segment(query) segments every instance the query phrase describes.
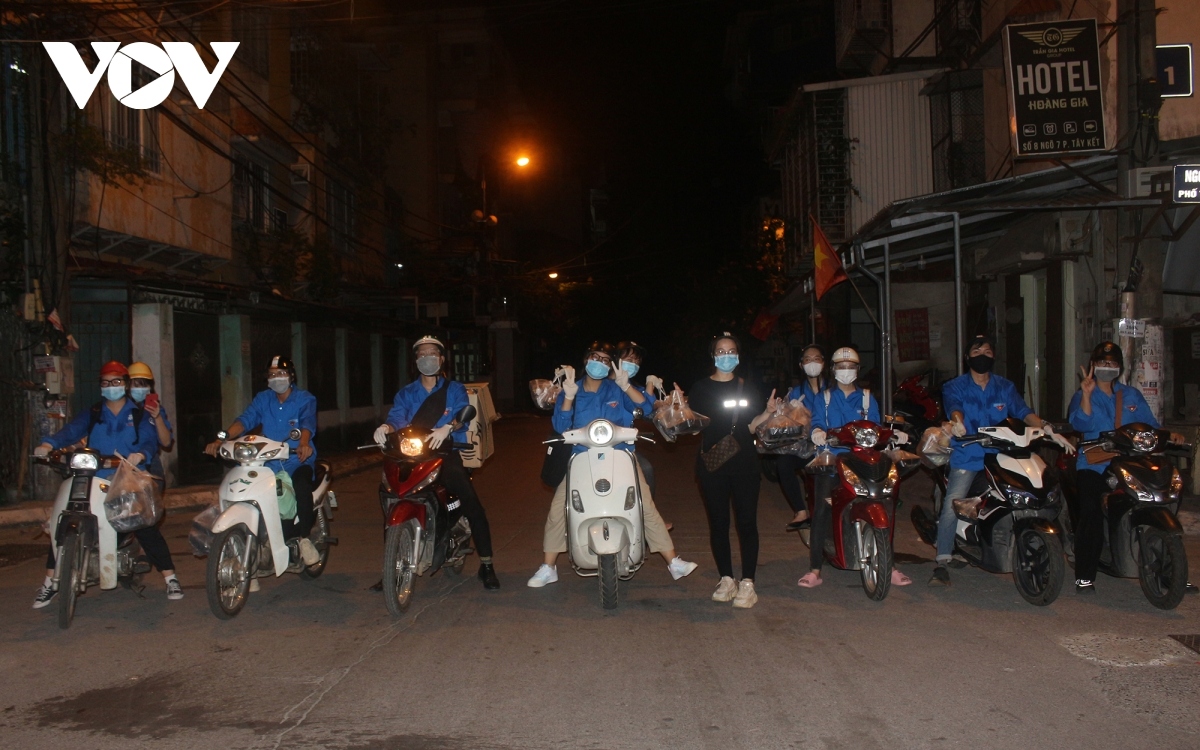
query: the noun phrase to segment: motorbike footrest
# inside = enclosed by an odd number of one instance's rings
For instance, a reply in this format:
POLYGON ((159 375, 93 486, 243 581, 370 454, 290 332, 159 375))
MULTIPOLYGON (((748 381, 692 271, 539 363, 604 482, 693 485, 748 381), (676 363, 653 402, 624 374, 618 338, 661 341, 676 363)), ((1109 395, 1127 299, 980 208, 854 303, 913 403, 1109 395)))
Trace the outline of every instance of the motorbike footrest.
POLYGON ((330 545, 336 545, 339 543, 337 537, 332 536, 328 536, 325 540, 325 544, 330 545))
POLYGON ((146 574, 150 572, 152 568, 151 564, 147 561, 143 561, 139 560, 133 564, 132 569, 133 574, 146 574))

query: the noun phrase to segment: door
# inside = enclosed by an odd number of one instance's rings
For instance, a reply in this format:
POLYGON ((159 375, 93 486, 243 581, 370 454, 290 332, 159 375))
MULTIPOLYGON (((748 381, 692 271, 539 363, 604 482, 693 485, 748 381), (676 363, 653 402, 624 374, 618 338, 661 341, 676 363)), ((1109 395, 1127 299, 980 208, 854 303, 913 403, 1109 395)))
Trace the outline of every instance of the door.
POLYGON ((224 470, 221 463, 203 453, 204 448, 226 425, 221 424, 220 348, 218 317, 176 310, 174 314, 175 331, 176 414, 175 419, 178 457, 179 484, 196 484, 219 479, 224 470))

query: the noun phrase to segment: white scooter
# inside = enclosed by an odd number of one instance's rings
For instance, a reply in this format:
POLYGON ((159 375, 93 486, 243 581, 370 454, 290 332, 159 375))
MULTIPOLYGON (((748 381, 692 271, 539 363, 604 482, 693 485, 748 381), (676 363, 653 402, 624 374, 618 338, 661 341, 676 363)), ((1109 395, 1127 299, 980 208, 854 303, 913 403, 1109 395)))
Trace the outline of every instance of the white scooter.
POLYGON ((636 457, 632 452, 616 449, 618 444, 644 439, 635 428, 622 427, 598 418, 585 427, 564 432, 562 440, 569 445, 585 445, 588 451, 571 455, 566 476, 566 523, 569 553, 573 567, 579 576, 598 576, 601 603, 604 609, 614 609, 618 602, 618 580, 629 580, 643 563, 646 553, 643 523, 642 499, 638 483, 636 457))
POLYGON ((337 507, 336 496, 330 489, 331 473, 328 462, 316 461, 313 500, 315 519, 309 537, 321 557, 316 563, 306 566, 300 560, 297 544, 284 541, 279 499, 283 491, 273 471, 264 466, 269 461, 289 458, 289 444, 253 435, 245 435, 222 443, 218 451, 219 458, 238 462, 224 477, 219 487, 220 515, 212 526, 213 538, 208 557, 206 587, 211 610, 219 619, 230 619, 239 613, 247 601, 252 579, 272 574, 277 577, 291 571, 311 580, 322 574, 328 560, 330 546, 337 543, 337 539, 328 535, 332 509, 337 507))

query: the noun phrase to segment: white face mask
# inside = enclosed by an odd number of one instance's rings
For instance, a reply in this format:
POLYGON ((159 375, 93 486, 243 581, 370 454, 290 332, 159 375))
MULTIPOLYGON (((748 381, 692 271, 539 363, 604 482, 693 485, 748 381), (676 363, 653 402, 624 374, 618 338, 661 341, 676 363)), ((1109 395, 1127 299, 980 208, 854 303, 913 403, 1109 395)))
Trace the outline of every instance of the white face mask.
POLYGON ((835 371, 835 377, 838 383, 849 385, 854 383, 858 377, 858 369, 839 369, 835 371))
POLYGON ((432 376, 438 373, 441 367, 440 357, 437 355, 425 355, 417 358, 416 364, 419 372, 423 375, 428 376, 432 376))
POLYGON ((824 368, 823 363, 817 362, 811 362, 803 365, 803 369, 806 375, 811 378, 819 377, 824 368))
POLYGON ((278 378, 272 378, 268 379, 268 385, 271 390, 278 394, 282 394, 288 390, 290 386, 290 378, 286 377, 280 377, 278 378))
POLYGON ((1096 366, 1093 370, 1096 379, 1102 382, 1110 382, 1116 380, 1120 372, 1120 367, 1102 367, 1096 366))

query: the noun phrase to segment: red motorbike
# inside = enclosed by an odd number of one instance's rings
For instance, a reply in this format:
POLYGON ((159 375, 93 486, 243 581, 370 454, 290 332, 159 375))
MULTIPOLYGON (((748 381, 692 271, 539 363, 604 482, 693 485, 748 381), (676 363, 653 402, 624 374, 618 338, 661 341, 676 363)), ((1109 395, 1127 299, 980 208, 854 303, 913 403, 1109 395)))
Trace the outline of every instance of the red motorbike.
POLYGON ((849 447, 849 451, 837 454, 823 450, 806 468, 806 496, 810 517, 814 517, 814 480, 816 474, 823 473, 835 477, 831 495, 832 513, 832 530, 825 542, 825 557, 838 569, 860 571, 863 589, 870 599, 880 601, 886 597, 892 581, 895 512, 901 477, 919 465, 919 457, 897 448, 908 442, 908 435, 892 426, 882 426, 868 420, 857 420, 827 432, 827 445, 849 447))
POLYGON ((904 416, 907 422, 917 429, 918 433, 930 426, 941 424, 941 405, 936 395, 923 384, 928 377, 932 381, 932 371, 906 378, 898 385, 893 396, 893 411, 904 416))

